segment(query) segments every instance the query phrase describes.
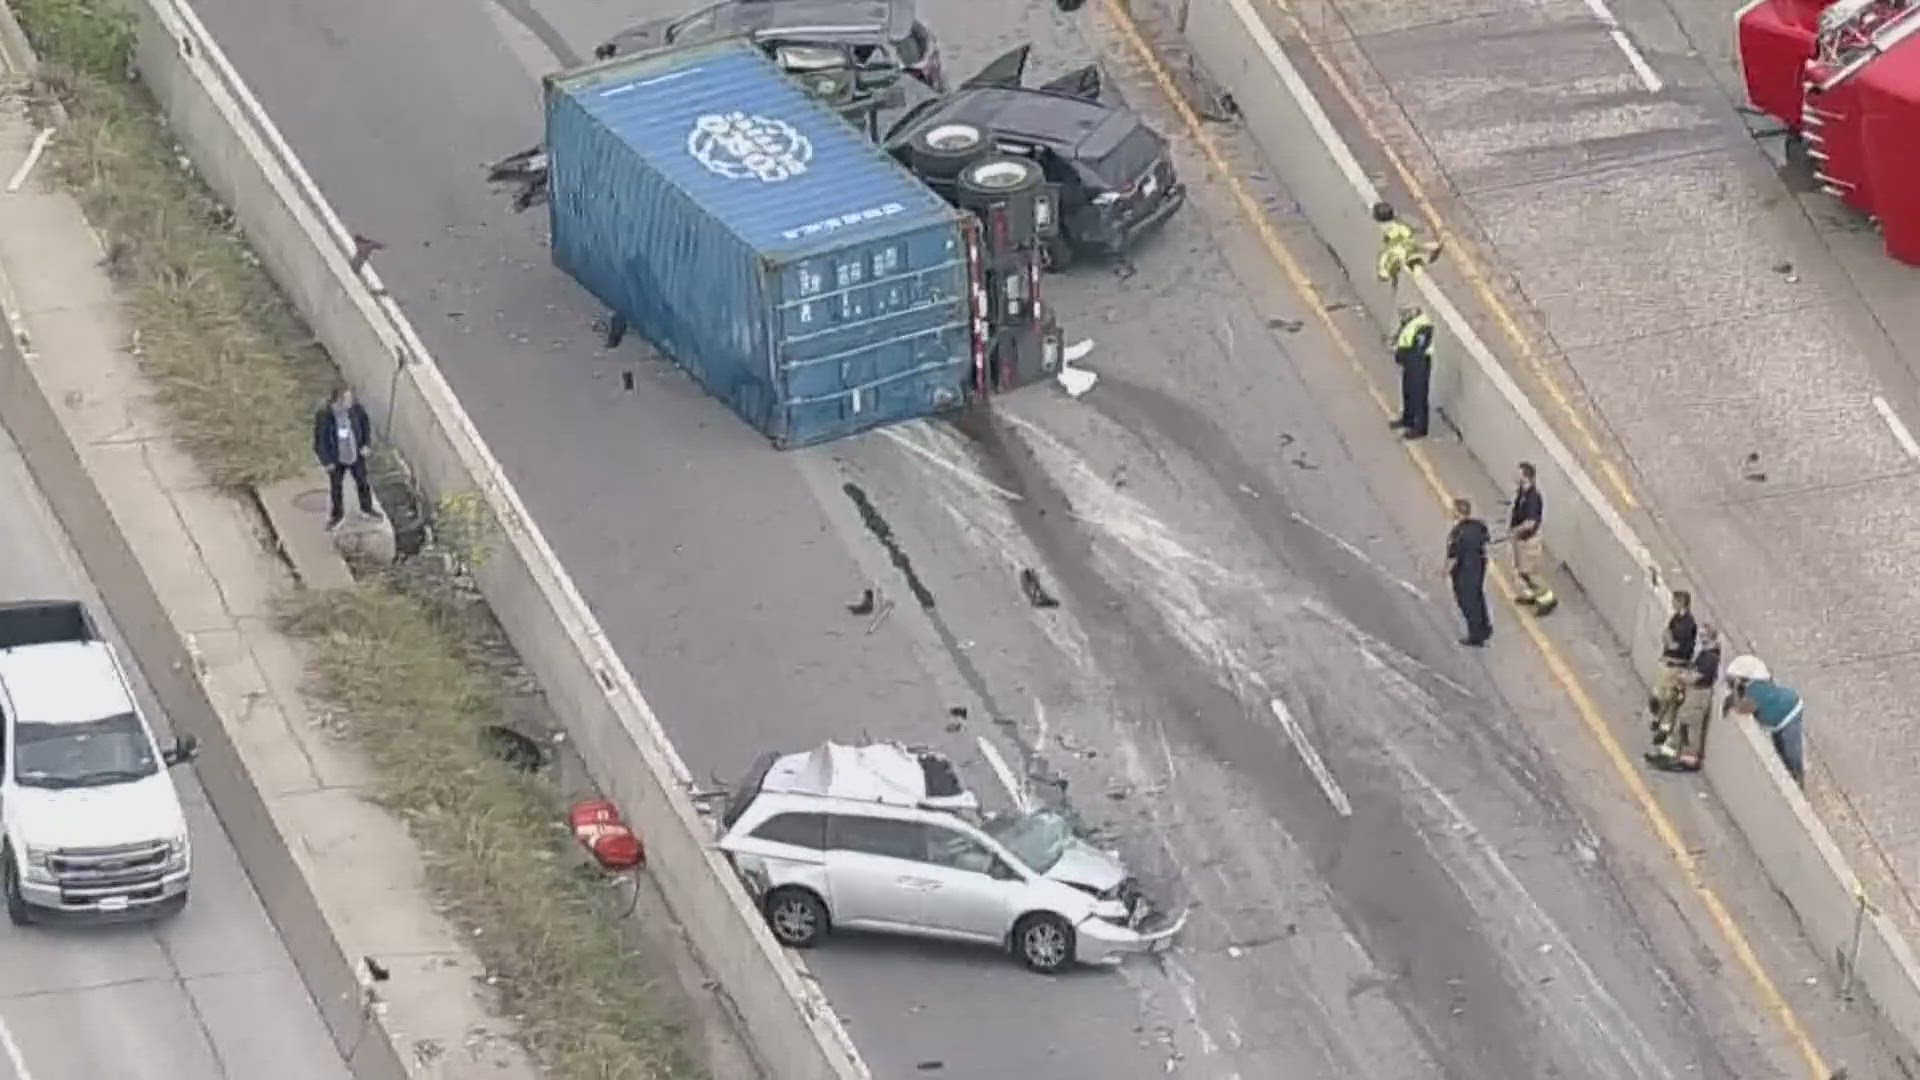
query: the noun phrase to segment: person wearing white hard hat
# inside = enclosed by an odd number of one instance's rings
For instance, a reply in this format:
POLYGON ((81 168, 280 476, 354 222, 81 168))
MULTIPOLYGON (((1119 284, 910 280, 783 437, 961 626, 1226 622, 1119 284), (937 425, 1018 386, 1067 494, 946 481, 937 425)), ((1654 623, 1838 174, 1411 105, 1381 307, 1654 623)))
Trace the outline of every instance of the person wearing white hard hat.
POLYGON ((1733 709, 1737 714, 1751 716, 1769 736, 1785 768, 1797 784, 1804 785, 1804 763, 1805 725, 1804 704, 1798 692, 1776 681, 1767 665, 1756 657, 1745 654, 1728 663, 1727 673, 1730 685, 1735 694, 1733 709))

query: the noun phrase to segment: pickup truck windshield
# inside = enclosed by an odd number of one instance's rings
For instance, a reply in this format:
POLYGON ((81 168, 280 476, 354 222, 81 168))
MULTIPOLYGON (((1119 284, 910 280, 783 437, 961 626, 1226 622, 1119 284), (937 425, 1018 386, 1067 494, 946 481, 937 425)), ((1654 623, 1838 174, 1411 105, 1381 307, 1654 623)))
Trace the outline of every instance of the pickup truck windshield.
POLYGON ((14 778, 21 786, 52 789, 93 787, 137 781, 155 774, 159 769, 152 744, 137 717, 130 712, 107 716, 96 721, 68 724, 20 723, 15 732, 14 778))

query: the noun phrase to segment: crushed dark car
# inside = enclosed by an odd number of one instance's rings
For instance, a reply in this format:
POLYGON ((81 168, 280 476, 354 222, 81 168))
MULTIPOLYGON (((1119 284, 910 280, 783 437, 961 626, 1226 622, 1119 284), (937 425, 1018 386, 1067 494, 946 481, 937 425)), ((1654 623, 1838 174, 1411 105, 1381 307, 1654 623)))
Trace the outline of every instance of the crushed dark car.
POLYGON ((653 20, 631 26, 595 48, 595 59, 602 60, 729 37, 750 36, 787 70, 803 78, 819 71, 848 69, 858 72, 865 89, 883 88, 902 73, 937 91, 944 90, 939 45, 931 32, 917 17, 916 0, 724 0, 680 16, 653 20))
POLYGON ((1063 269, 1082 253, 1120 257, 1143 236, 1163 223, 1185 203, 1186 192, 1173 167, 1166 140, 1127 109, 1103 103, 1098 67, 1086 66, 1036 88, 1022 86, 1031 45, 1006 53, 949 95, 931 97, 911 107, 888 128, 882 146, 949 200, 994 178, 973 175, 989 167, 984 160, 1012 155, 1032 161, 1059 191, 1059 235, 1047 242, 1045 253, 1049 269, 1063 269))

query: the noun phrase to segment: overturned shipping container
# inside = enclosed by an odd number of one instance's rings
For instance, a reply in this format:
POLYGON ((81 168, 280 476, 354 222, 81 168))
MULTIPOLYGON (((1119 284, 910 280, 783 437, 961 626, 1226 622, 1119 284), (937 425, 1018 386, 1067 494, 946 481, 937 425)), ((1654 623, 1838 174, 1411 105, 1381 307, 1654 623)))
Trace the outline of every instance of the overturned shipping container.
POLYGON ((779 447, 802 446, 964 405, 974 392, 977 357, 972 313, 971 218, 955 210, 745 41, 724 41, 665 53, 621 59, 547 78, 545 98, 553 251, 556 264, 779 447))

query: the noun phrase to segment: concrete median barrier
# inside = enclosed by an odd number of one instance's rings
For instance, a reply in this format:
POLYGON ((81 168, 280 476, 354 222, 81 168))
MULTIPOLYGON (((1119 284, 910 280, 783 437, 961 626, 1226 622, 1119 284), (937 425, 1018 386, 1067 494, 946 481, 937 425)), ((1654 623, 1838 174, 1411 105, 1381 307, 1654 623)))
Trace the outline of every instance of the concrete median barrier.
POLYGON ((353 240, 193 11, 174 0, 140 2, 137 65, 198 171, 234 213, 252 247, 295 304, 433 499, 477 494, 496 525, 476 574, 491 607, 577 745, 597 782, 646 836, 651 870, 706 967, 738 1012, 759 1060, 780 1080, 852 1080, 869 1075, 826 1000, 770 936, 751 898, 711 841, 709 829, 693 802, 687 770, 588 609, 417 336, 372 269, 352 266, 353 240))
MULTIPOLYGON (((1374 278, 1381 237, 1370 210, 1381 194, 1250 0, 1190 0, 1181 29, 1201 70, 1237 102, 1246 131, 1358 290, 1366 309, 1383 332, 1395 326, 1399 304, 1418 303, 1435 319, 1434 403, 1481 466, 1501 484, 1520 459, 1535 462, 1552 507, 1551 554, 1576 581, 1650 686, 1669 585, 1643 526, 1613 506, 1584 466, 1436 283, 1421 273, 1401 281, 1398 295, 1374 278)), ((1715 727, 1705 776, 1812 940, 1851 988, 1865 991, 1905 1042, 1920 1049, 1920 967, 1894 924, 1867 905, 1858 880, 1808 802, 1786 774, 1766 737, 1749 723, 1728 722, 1715 727)), ((1743 640, 1730 626, 1729 645, 1743 640)))

